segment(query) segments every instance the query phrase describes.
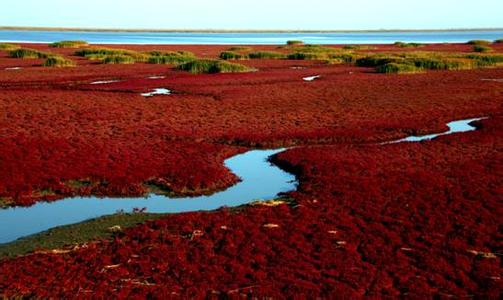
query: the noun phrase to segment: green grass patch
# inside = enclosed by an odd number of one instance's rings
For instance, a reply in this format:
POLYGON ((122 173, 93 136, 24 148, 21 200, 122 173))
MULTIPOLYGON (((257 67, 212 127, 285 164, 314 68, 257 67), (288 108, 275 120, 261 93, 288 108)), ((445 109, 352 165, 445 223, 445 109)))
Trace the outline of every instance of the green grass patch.
POLYGON ((473 51, 476 52, 480 52, 484 53, 488 52, 492 52, 494 50, 491 47, 483 45, 474 45, 473 47, 473 51))
POLYGON ((409 43, 398 41, 393 44, 396 46, 402 48, 415 48, 422 47, 425 45, 418 43, 409 43))
POLYGON ((378 48, 374 46, 364 45, 346 45, 342 47, 342 49, 347 50, 374 50, 378 48))
POLYGON ((240 53, 233 51, 225 51, 221 53, 220 53, 219 57, 222 59, 227 60, 244 60, 249 59, 249 56, 246 54, 240 53))
POLYGON ((76 66, 75 62, 71 60, 61 56, 51 56, 47 58, 43 64, 43 66, 48 67, 72 67, 76 66))
POLYGON ((472 45, 487 45, 491 44, 491 41, 485 40, 471 40, 467 42, 467 44, 472 45))
POLYGON ((171 51, 166 52, 156 51, 147 52, 149 56, 148 59, 148 63, 155 64, 170 64, 177 65, 191 61, 197 58, 195 56, 192 52, 184 51, 175 51, 177 52, 171 51))
POLYGON ((201 59, 197 59, 192 61, 181 64, 177 68, 181 70, 187 71, 194 74, 209 73, 225 73, 244 72, 248 72, 256 70, 240 64, 237 64, 219 60, 201 59))
POLYGON ((494 53, 496 54, 474 54, 464 55, 463 58, 468 59, 474 61, 475 65, 479 67, 489 67, 494 66, 503 65, 503 54, 498 54, 494 53))
POLYGON ((127 55, 106 55, 102 60, 103 63, 106 64, 134 64, 136 61, 134 57, 127 55))
POLYGON ((11 257, 22 255, 32 252, 38 249, 58 249, 68 245, 80 244, 99 239, 105 239, 110 237, 115 233, 110 227, 119 226, 123 229, 134 226, 138 224, 143 223, 148 220, 153 220, 161 218, 165 214, 139 213, 120 213, 89 220, 81 223, 58 227, 5 244, 0 244, 0 258, 11 257))
POLYGON ((288 40, 286 43, 287 45, 292 46, 304 45, 305 44, 304 41, 298 40, 288 40))
POLYGON ((42 52, 34 49, 24 48, 20 48, 12 50, 9 53, 10 57, 16 58, 31 59, 46 58, 50 55, 48 53, 42 52))
POLYGON ((254 59, 281 59, 286 58, 286 55, 282 53, 271 51, 255 51, 257 52, 252 52, 248 54, 249 58, 254 59))
POLYGON ((20 48, 20 46, 13 44, 4 43, 0 43, 0 50, 10 51, 13 50, 20 48))
POLYGON ((86 41, 76 40, 68 40, 66 41, 62 41, 56 42, 49 44, 49 47, 60 48, 78 48, 88 46, 88 44, 86 41))
POLYGON ((413 65, 408 64, 390 63, 386 63, 388 64, 381 65, 376 68, 377 73, 396 74, 407 74, 420 73, 424 70, 413 65))
POLYGON ((123 49, 105 48, 83 48, 85 49, 80 49, 75 52, 75 55, 85 57, 92 60, 99 60, 106 64, 132 64, 136 62, 147 62, 150 56, 151 55, 135 51, 123 49))
POLYGON ((227 51, 231 51, 244 52, 248 52, 253 50, 253 48, 245 46, 233 46, 235 47, 231 47, 227 49, 227 51))
POLYGON ((497 65, 503 61, 503 55, 475 54, 468 55, 457 53, 421 52, 404 52, 402 53, 383 53, 369 54, 364 57, 358 58, 355 63, 357 66, 368 67, 375 67, 378 72, 385 73, 404 73, 406 72, 413 73, 418 70, 407 70, 404 65, 411 66, 420 70, 464 70, 497 65), (393 72, 396 68, 397 72, 393 72))

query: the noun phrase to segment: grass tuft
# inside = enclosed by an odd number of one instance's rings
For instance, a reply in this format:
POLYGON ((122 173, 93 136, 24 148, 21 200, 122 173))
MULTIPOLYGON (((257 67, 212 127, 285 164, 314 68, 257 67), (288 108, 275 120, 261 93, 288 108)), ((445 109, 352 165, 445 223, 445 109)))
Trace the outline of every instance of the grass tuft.
POLYGON ((424 70, 413 65, 408 64, 390 63, 386 63, 388 64, 381 65, 376 68, 376 71, 379 73, 394 74, 392 73, 399 74, 407 74, 420 73, 424 70))
POLYGON ((181 64, 177 68, 181 70, 187 71, 194 74, 209 73, 207 74, 216 73, 225 73, 244 72, 248 72, 256 70, 240 64, 237 64, 219 60, 201 59, 197 59, 192 61, 181 64))
POLYGON ((304 42, 300 40, 288 40, 286 43, 287 45, 292 46, 304 45, 304 42))
POLYGON ((249 58, 250 57, 246 54, 239 53, 234 51, 225 51, 221 53, 220 54, 219 58, 226 60, 245 60, 249 58))
POLYGON ((74 40, 72 41, 68 40, 66 41, 62 41, 56 42, 49 44, 50 47, 59 48, 78 48, 86 46, 88 46, 88 43, 85 41, 78 40, 74 40))
POLYGON ((10 57, 17 58, 29 59, 46 58, 49 56, 48 54, 37 50, 26 48, 17 48, 19 49, 11 50, 9 53, 10 57))
POLYGON ((244 52, 248 52, 253 50, 253 48, 245 46, 233 46, 235 47, 231 47, 227 49, 227 51, 231 51, 244 52))
POLYGON ((83 48, 85 49, 80 49, 75 52, 75 55, 85 57, 92 60, 99 60, 107 64, 131 64, 137 62, 145 62, 149 60, 149 55, 142 53, 130 50, 123 49, 105 48, 83 48))
POLYGON ((487 45, 491 44, 491 41, 485 40, 471 40, 467 42, 467 44, 472 45, 487 45))
POLYGON ((346 45, 341 49, 348 50, 374 50, 378 48, 374 46, 364 45, 346 45))
POLYGON ((248 54, 249 58, 254 59, 281 59, 286 58, 286 55, 282 53, 271 51, 255 51, 257 52, 252 52, 248 54))
POLYGON ((393 44, 396 46, 402 48, 415 48, 422 47, 425 45, 418 43, 407 43, 399 41, 398 41, 393 44))
POLYGON ((4 43, 0 43, 0 50, 4 50, 8 51, 13 50, 20 48, 20 46, 13 44, 4 43))
POLYGON ((177 65, 191 61, 197 58, 195 56, 192 52, 186 51, 175 51, 177 52, 171 51, 164 52, 158 51, 149 51, 148 63, 155 64, 168 64, 177 65))
POLYGON ((73 67, 76 65, 75 62, 69 59, 65 58, 61 56, 51 56, 47 58, 43 64, 43 66, 48 67, 73 67))
POLYGON ((103 60, 101 61, 105 64, 134 64, 136 61, 134 57, 128 55, 124 55, 120 54, 118 55, 109 55, 105 56, 103 60))
POLYGON ((474 45, 473 47, 473 51, 476 52, 480 52, 484 53, 488 52, 492 52, 494 50, 491 47, 483 45, 474 45))

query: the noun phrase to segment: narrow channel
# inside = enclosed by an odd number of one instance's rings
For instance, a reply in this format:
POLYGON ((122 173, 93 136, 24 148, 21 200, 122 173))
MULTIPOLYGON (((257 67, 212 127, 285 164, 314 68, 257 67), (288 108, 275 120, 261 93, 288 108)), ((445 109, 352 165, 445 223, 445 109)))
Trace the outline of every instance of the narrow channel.
MULTIPOLYGON (((285 148, 269 150, 253 150, 228 158, 224 163, 227 168, 241 179, 239 183, 223 191, 207 196, 175 198, 152 194, 145 197, 114 198, 110 197, 77 197, 67 198, 53 202, 39 202, 30 207, 14 207, 0 210, 0 243, 6 243, 59 226, 77 223, 90 219, 112 214, 120 211, 129 212, 136 208, 145 208, 148 213, 176 213, 194 211, 206 211, 213 210, 223 207, 234 207, 256 201, 263 201, 273 199, 281 193, 296 190, 297 182, 295 176, 282 170, 268 161, 269 157, 286 150, 285 148)), ((445 132, 421 136, 413 136, 393 141, 382 143, 383 144, 391 144, 403 142, 416 142, 428 140, 444 135, 461 132, 476 130, 470 123, 484 118, 474 118, 447 123, 449 130, 445 132)))

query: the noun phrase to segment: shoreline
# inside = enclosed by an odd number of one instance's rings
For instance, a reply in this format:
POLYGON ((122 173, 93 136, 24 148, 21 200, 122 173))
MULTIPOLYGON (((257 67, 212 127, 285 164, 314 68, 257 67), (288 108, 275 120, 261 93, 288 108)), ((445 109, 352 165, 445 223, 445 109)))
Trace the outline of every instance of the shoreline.
POLYGON ((65 32, 136 32, 143 33, 147 32, 160 33, 379 33, 402 32, 485 32, 489 31, 492 32, 503 31, 503 28, 464 28, 442 29, 387 29, 365 30, 283 30, 277 30, 273 29, 269 30, 245 30, 207 29, 132 29, 110 28, 83 28, 61 27, 51 27, 7 26, 0 26, 0 31, 42 31, 65 32))

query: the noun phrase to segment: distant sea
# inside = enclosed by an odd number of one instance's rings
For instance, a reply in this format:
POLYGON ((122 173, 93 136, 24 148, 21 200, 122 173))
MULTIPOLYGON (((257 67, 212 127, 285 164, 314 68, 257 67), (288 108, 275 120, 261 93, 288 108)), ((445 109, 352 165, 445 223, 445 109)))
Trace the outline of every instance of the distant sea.
POLYGON ((65 40, 83 40, 97 44, 283 44, 288 40, 302 40, 307 43, 318 44, 382 44, 393 43, 397 41, 424 43, 460 43, 475 39, 494 40, 503 38, 503 30, 479 31, 414 31, 394 32, 390 31, 374 32, 323 32, 319 33, 269 32, 261 33, 243 32, 227 32, 223 33, 201 32, 148 32, 70 31, 39 31, 17 30, 0 30, 0 42, 27 42, 44 43, 65 40))

